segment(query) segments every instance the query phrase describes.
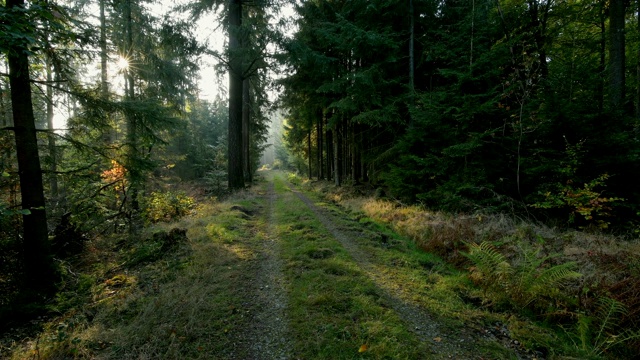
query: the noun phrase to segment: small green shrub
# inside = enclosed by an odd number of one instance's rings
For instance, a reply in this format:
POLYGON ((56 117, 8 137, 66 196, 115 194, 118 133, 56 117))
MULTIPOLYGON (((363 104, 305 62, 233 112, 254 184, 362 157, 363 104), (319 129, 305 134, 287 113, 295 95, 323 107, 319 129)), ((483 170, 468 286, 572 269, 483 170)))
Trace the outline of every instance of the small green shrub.
POLYGON ((568 224, 574 224, 578 219, 590 224, 594 224, 601 229, 607 229, 611 223, 605 219, 612 216, 613 207, 626 200, 618 197, 607 197, 603 195, 609 175, 605 173, 595 178, 583 183, 577 177, 581 157, 583 142, 572 145, 567 143, 566 150, 567 160, 563 161, 558 171, 563 181, 553 184, 547 192, 538 192, 542 199, 529 206, 534 208, 545 209, 565 209, 569 212, 568 224))
POLYGON ((296 174, 298 173, 289 173, 287 177, 287 180, 291 183, 295 185, 299 185, 302 183, 302 179, 296 174))
POLYGON ((181 192, 153 192, 145 202, 144 211, 144 216, 147 222, 152 223, 156 223, 162 221, 172 221, 188 214, 194 206, 195 202, 193 198, 188 196, 181 192))

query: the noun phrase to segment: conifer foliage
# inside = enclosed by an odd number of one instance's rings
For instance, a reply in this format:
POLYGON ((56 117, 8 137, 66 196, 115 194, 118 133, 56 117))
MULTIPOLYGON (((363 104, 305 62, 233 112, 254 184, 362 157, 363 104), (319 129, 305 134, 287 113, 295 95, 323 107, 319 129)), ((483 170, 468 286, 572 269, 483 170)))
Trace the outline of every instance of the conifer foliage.
POLYGON ((636 65, 638 44, 637 11, 614 2, 492 1, 477 0, 443 1, 419 0, 407 1, 378 0, 372 1, 307 1, 297 5, 297 32, 283 46, 291 75, 282 80, 288 114, 287 142, 290 150, 308 160, 303 170, 316 177, 335 179, 335 183, 368 181, 399 199, 455 210, 493 209, 547 214, 577 226, 595 225, 605 228, 618 219, 625 221, 637 212, 640 193, 630 180, 640 175, 639 163, 633 160, 639 150, 635 137, 637 97, 638 79, 629 69, 636 65), (597 216, 575 216, 577 207, 591 207, 597 216), (596 195, 582 198, 587 188, 596 195), (615 199, 594 203, 595 199, 615 199))

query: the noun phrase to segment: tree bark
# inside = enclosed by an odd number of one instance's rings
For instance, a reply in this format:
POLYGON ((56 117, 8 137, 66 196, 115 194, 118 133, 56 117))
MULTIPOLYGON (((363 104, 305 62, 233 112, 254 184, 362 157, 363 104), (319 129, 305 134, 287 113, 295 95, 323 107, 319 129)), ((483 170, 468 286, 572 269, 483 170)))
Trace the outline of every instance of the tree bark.
MULTIPOLYGON (((142 176, 138 168, 137 125, 136 115, 129 112, 126 114, 127 128, 128 162, 127 167, 130 185, 129 189, 130 207, 134 214, 138 212, 139 208, 138 192, 142 176)), ((133 31, 132 8, 132 0, 127 0, 125 7, 125 17, 126 47, 124 52, 129 58, 133 53, 133 31)), ((130 66, 125 72, 125 95, 127 100, 132 101, 135 97, 135 90, 133 72, 130 66)), ((134 230, 132 225, 130 230, 134 230)))
POLYGON ((310 181, 312 178, 312 143, 311 139, 312 127, 311 124, 307 132, 307 140, 308 160, 308 177, 310 181))
POLYGON ((336 186, 341 186, 342 182, 342 173, 343 175, 342 169, 343 165, 342 158, 343 147, 342 140, 342 134, 340 133, 339 126, 337 126, 334 132, 334 137, 333 141, 334 147, 333 153, 334 171, 334 182, 336 186))
POLYGON ((333 177, 332 169, 333 159, 333 134, 332 130, 328 129, 327 128, 326 135, 326 146, 327 152, 326 171, 326 175, 327 181, 331 181, 333 177))
POLYGON ((236 190, 244 188, 242 140, 242 85, 243 81, 242 76, 242 58, 239 54, 241 49, 240 32, 242 17, 242 0, 229 0, 229 14, 228 18, 229 24, 229 109, 228 136, 228 186, 230 190, 236 190))
MULTIPOLYGON (((20 184, 22 203, 22 209, 29 213, 23 215, 23 251, 26 280, 26 286, 36 293, 46 293, 54 288, 55 275, 54 266, 48 235, 42 174, 39 157, 35 123, 30 85, 29 62, 26 46, 15 45, 8 52, 7 57, 9 65, 9 79, 11 90, 11 98, 20 184)), ((18 7, 24 7, 24 0, 7 0, 6 5, 8 10, 18 7)), ((13 16, 16 22, 27 22, 22 12, 18 12, 13 16)))
POLYGON ((243 92, 242 99, 243 97, 242 118, 242 138, 244 170, 244 176, 245 182, 250 183, 252 182, 252 168, 250 158, 250 123, 251 119, 250 110, 251 103, 250 98, 250 83, 249 79, 243 79, 243 92))
MULTIPOLYGON (((640 120, 640 43, 637 46, 637 54, 636 75, 636 118, 640 120)), ((640 35, 640 0, 638 0, 637 3, 637 30, 640 35)))
POLYGON ((605 6, 605 2, 601 0, 600 7, 599 17, 600 23, 600 59, 598 67, 598 71, 600 79, 598 86, 598 107, 601 114, 604 110, 605 87, 605 83, 606 75, 605 77, 606 61, 606 25, 605 6))
POLYGON ((55 203, 58 197, 58 184, 56 172, 57 172, 57 151, 55 138, 53 121, 54 117, 53 91, 53 87, 50 85, 52 81, 52 71, 50 61, 48 58, 46 65, 46 75, 48 84, 46 88, 47 100, 47 123, 49 131, 47 136, 48 140, 48 148, 51 161, 49 169, 51 173, 50 176, 49 181, 51 197, 55 203))
MULTIPOLYGON (((410 27, 409 50, 409 79, 410 103, 413 107, 414 102, 415 84, 415 78, 414 71, 415 73, 414 46, 415 28, 414 11, 414 7, 413 0, 409 0, 409 9, 410 27)), ((471 48, 473 45, 473 35, 472 33, 471 48)))
POLYGON ((106 27, 105 4, 105 0, 99 0, 100 11, 100 41, 99 39, 100 47, 101 69, 101 94, 103 98, 107 98, 109 90, 108 79, 108 70, 107 66, 108 58, 107 50, 106 27))
POLYGON ((625 94, 625 7, 624 0, 610 0, 610 26, 609 30, 610 40, 609 56, 610 82, 610 89, 609 89, 611 112, 621 112, 623 109, 625 94))
MULTIPOLYGON (((99 40, 100 50, 100 67, 101 73, 100 94, 103 99, 107 99, 109 96, 108 69, 108 56, 107 41, 106 26, 105 3, 106 0, 100 0, 99 4, 100 36, 99 40)), ((116 139, 115 129, 107 128, 101 137, 105 145, 111 145, 116 139)), ((105 115, 105 120, 108 124, 108 115, 105 115)))
POLYGON ((317 160, 318 176, 318 180, 321 180, 323 177, 323 120, 324 122, 322 110, 318 111, 317 126, 316 130, 317 132, 317 160))

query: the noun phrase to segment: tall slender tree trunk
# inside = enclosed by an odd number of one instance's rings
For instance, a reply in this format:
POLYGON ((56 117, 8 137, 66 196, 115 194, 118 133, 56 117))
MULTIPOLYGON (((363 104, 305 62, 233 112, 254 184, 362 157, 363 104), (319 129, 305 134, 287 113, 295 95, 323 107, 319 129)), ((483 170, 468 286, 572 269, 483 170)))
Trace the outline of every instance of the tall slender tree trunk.
MULTIPOLYGON (((45 293, 53 289, 55 277, 54 265, 48 235, 42 174, 39 157, 35 123, 30 85, 29 64, 26 46, 15 44, 6 56, 9 64, 9 79, 11 90, 11 98, 20 184, 22 203, 22 209, 26 212, 23 216, 23 251, 26 280, 25 284, 33 291, 37 293, 45 293)), ((6 0, 6 8, 10 11, 18 7, 24 7, 24 0, 6 0)), ((16 12, 14 16, 16 23, 22 23, 27 21, 22 12, 16 12)))
POLYGON ((320 110, 318 115, 316 132, 317 130, 317 160, 318 176, 318 180, 321 180, 323 177, 323 120, 324 122, 322 110, 320 110))
POLYGON ((243 97, 242 118, 242 138, 244 170, 243 168, 245 182, 250 183, 252 182, 252 168, 250 158, 250 123, 251 119, 250 108, 251 104, 250 93, 250 79, 243 79, 243 92, 242 99, 243 97))
POLYGON ((624 0, 610 0, 610 22, 609 26, 610 44, 609 52, 610 88, 609 90, 611 111, 620 113, 623 109, 625 94, 625 5, 624 0))
POLYGON ((51 162, 49 168, 50 173, 49 181, 51 197, 54 203, 57 201, 58 195, 57 167, 57 152, 55 134, 53 133, 54 129, 54 123, 53 125, 54 115, 53 90, 51 83, 53 80, 50 59, 47 59, 46 68, 47 85, 46 89, 47 99, 47 123, 49 132, 47 136, 48 140, 48 147, 50 159, 51 162))
POLYGON ((109 90, 108 77, 108 70, 107 66, 108 60, 107 46, 106 27, 105 2, 107 0, 99 0, 100 14, 99 13, 100 20, 100 41, 99 39, 100 47, 101 71, 101 96, 107 99, 109 90))
POLYGON ((333 156, 333 150, 334 146, 333 141, 333 132, 331 129, 327 129, 326 134, 326 146, 327 152, 326 171, 326 175, 327 181, 331 181, 333 177, 334 177, 332 172, 333 156))
POLYGON ((358 145, 356 139, 355 129, 356 125, 350 122, 349 129, 349 133, 350 133, 349 137, 350 147, 349 145, 350 150, 351 170, 351 175, 353 182, 357 184, 359 180, 358 171, 359 173, 358 158, 358 145))
MULTIPOLYGON (((636 118, 640 121, 640 44, 637 44, 637 53, 636 76, 636 118)), ((637 0, 637 30, 640 35, 640 0, 637 0)))
POLYGON ((312 127, 310 123, 310 125, 307 134, 307 140, 308 160, 308 177, 310 181, 312 178, 312 143, 311 139, 312 127))
MULTIPOLYGON (((107 41, 106 26, 105 3, 106 0, 100 0, 99 3, 100 36, 99 40, 100 50, 100 67, 101 73, 100 94, 103 99, 107 99, 109 96, 108 69, 108 58, 107 41)), ((102 136, 104 143, 110 145, 116 140, 115 129, 107 128, 102 136)), ((108 121, 108 115, 105 115, 105 121, 108 121)))
POLYGON ((341 186, 342 182, 342 164, 341 160, 342 150, 342 141, 341 136, 338 129, 333 133, 334 137, 333 142, 334 146, 333 153, 332 152, 333 157, 334 183, 337 186, 341 186))
MULTIPOLYGON (((139 204, 138 193, 142 176, 139 170, 138 158, 137 135, 137 120, 135 114, 128 112, 126 115, 127 124, 128 166, 129 181, 130 185, 129 192, 130 207, 134 216, 138 212, 139 204)), ((133 53, 133 30, 132 7, 132 0, 127 0, 125 6, 125 26, 126 38, 125 53, 130 60, 133 53)), ((127 100, 133 101, 135 97, 135 88, 133 72, 130 66, 125 72, 125 94, 127 100)), ((134 226, 131 226, 130 230, 134 231, 134 226)))
POLYGON ((600 79, 598 86, 598 107, 601 114, 604 110, 605 86, 605 81, 606 77, 605 73, 606 69, 606 30, 605 1, 601 1, 600 4, 599 20, 600 30, 600 59, 598 67, 598 72, 600 79))
POLYGON ((229 24, 229 109, 228 136, 228 186, 230 190, 236 190, 244 188, 242 137, 242 94, 243 90, 242 67, 243 62, 240 53, 241 47, 240 30, 242 18, 242 0, 229 0, 228 18, 229 24))
POLYGON ((415 87, 415 70, 414 47, 415 30, 414 7, 413 0, 409 0, 409 9, 410 27, 409 50, 409 87, 411 99, 410 102, 413 106, 415 87))

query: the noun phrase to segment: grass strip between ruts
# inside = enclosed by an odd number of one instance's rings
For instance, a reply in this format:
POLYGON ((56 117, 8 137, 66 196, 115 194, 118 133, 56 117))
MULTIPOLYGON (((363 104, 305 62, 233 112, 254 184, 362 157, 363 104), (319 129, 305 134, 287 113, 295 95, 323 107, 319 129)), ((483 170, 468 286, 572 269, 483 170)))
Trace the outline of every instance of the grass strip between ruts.
POLYGON ((294 341, 295 357, 307 359, 324 359, 383 358, 406 359, 425 358, 428 351, 425 343, 420 343, 385 302, 377 288, 344 249, 328 232, 305 204, 289 191, 281 178, 277 175, 274 180, 276 190, 279 194, 275 207, 277 223, 276 230, 282 244, 284 269, 290 288, 289 313, 292 330, 296 337, 294 341))

